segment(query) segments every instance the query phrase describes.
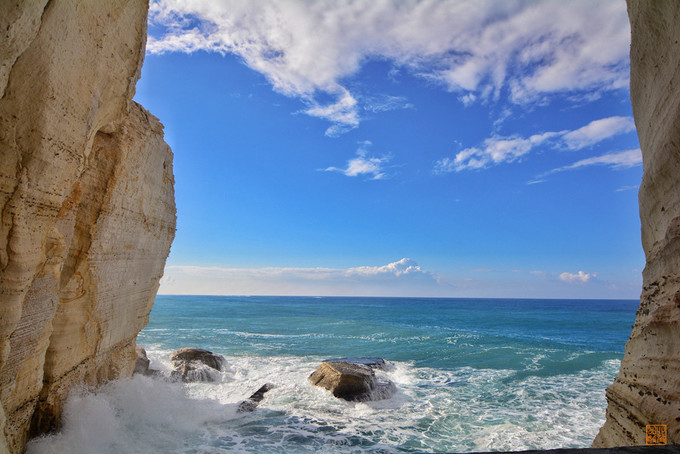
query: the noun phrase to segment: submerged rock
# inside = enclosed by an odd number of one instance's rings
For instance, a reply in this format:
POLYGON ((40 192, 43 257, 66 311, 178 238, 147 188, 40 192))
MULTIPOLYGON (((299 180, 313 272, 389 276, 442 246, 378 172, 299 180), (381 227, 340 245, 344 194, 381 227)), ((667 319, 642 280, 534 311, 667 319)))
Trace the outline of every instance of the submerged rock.
POLYGON ((171 374, 171 378, 180 379, 184 382, 213 382, 219 380, 219 372, 225 370, 227 366, 226 359, 222 356, 209 351, 193 347, 186 347, 172 353, 170 356, 174 369, 171 374))
POLYGON ((262 386, 254 393, 247 399, 241 402, 238 407, 237 412, 241 413, 244 412, 251 412, 255 410, 258 405, 264 398, 264 394, 270 390, 273 389, 274 385, 267 383, 262 386))
POLYGON ((359 362, 338 361, 333 360, 323 362, 309 378, 314 385, 322 387, 332 392, 335 397, 350 401, 369 401, 385 399, 391 397, 396 391, 396 387, 391 381, 378 379, 370 366, 359 362))

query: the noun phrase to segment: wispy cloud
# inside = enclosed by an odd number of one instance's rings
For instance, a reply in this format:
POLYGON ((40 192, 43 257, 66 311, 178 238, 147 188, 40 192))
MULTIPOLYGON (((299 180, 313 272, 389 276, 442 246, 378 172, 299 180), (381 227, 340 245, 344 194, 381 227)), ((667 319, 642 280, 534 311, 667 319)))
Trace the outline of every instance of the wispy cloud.
POLYGON ((629 186, 624 186, 617 189, 616 188, 616 192, 622 192, 632 190, 637 190, 639 189, 639 185, 627 185, 629 186))
POLYGON ((325 135, 331 137, 336 137, 352 129, 356 128, 359 124, 359 115, 357 111, 357 101, 347 90, 341 89, 337 89, 340 93, 337 97, 337 101, 330 104, 322 105, 312 102, 310 107, 303 112, 306 114, 328 120, 334 124, 326 130, 325 135))
POLYGON ((394 110, 409 109, 414 108, 414 105, 408 102, 407 98, 400 96, 395 96, 383 94, 378 94, 363 98, 363 110, 375 113, 385 112, 394 110))
POLYGON ((256 268, 233 268, 190 266, 167 266, 161 282, 160 293, 167 294, 285 294, 308 295, 341 295, 345 294, 368 295, 398 295, 402 292, 416 292, 435 293, 441 290, 437 275, 423 269, 412 259, 404 258, 398 261, 380 266, 362 266, 347 268, 282 268, 278 267, 256 268))
POLYGON ((584 273, 583 271, 579 271, 576 273, 564 272, 559 275, 560 280, 571 283, 586 283, 597 276, 597 273, 584 273))
POLYGON ((347 82, 371 59, 389 60, 394 66, 393 76, 402 71, 430 80, 455 93, 463 103, 490 102, 503 98, 518 104, 530 103, 557 94, 589 96, 608 90, 626 89, 628 84, 629 27, 624 1, 571 2, 556 1, 528 2, 410 0, 398 2, 382 0, 320 0, 312 2, 301 0, 152 0, 150 8, 151 35, 146 46, 150 53, 206 51, 237 54, 248 66, 264 75, 278 92, 303 100, 308 106, 305 113, 331 121, 337 128, 329 130, 329 136, 356 127, 361 119, 362 102, 347 82), (322 102, 318 94, 330 95, 332 101, 322 102))
POLYGON ((543 181, 546 176, 560 172, 574 170, 592 166, 605 166, 614 169, 625 169, 637 166, 642 163, 641 149, 635 149, 609 153, 598 156, 588 158, 577 161, 572 164, 553 169, 538 176, 536 180, 543 181))
POLYGON ((514 136, 509 137, 495 136, 485 139, 481 148, 467 148, 456 154, 454 158, 444 158, 435 163, 434 174, 440 174, 464 170, 479 169, 498 164, 514 162, 530 152, 535 147, 545 142, 556 135, 556 133, 549 132, 542 134, 538 134, 525 138, 514 136))
POLYGON ((492 166, 516 161, 528 154, 535 149, 542 146, 555 149, 579 150, 615 136, 633 131, 635 128, 633 118, 616 116, 595 120, 578 129, 539 133, 528 137, 515 136, 493 136, 484 140, 480 147, 467 148, 459 152, 453 157, 447 157, 435 162, 433 172, 439 174, 486 168, 492 166))
POLYGON ((632 117, 628 117, 614 116, 593 121, 587 125, 576 130, 565 133, 562 137, 565 146, 571 150, 578 150, 595 144, 608 138, 621 134, 630 132, 635 130, 635 125, 632 117))
POLYGON ((356 157, 348 160, 345 168, 329 167, 322 170, 337 172, 341 173, 349 177, 364 176, 368 176, 373 180, 383 179, 387 176, 384 169, 384 165, 391 160, 391 155, 384 155, 380 157, 372 156, 368 155, 368 148, 372 145, 370 141, 363 141, 360 145, 356 152, 356 157))

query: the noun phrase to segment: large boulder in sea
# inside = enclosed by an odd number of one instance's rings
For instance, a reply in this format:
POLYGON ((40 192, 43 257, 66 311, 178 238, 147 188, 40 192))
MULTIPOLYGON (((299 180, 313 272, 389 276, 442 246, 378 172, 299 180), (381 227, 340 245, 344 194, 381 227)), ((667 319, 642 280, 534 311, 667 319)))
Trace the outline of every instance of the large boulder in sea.
POLYGON ((353 362, 338 360, 329 360, 322 363, 315 372, 310 375, 309 379, 314 385, 322 387, 332 392, 334 396, 345 400, 362 402, 385 399, 390 397, 396 392, 396 388, 391 381, 377 378, 372 367, 361 362, 353 362))
POLYGON ((220 375, 219 373, 227 368, 227 363, 224 357, 207 350, 191 347, 185 347, 174 352, 170 355, 170 359, 173 364, 174 369, 171 374, 171 378, 180 379, 184 382, 213 382, 219 380, 220 375))
POLYGON ((371 369, 384 370, 390 370, 393 366, 392 364, 379 357, 346 357, 342 358, 328 359, 323 362, 341 362, 364 365, 370 367, 371 369))

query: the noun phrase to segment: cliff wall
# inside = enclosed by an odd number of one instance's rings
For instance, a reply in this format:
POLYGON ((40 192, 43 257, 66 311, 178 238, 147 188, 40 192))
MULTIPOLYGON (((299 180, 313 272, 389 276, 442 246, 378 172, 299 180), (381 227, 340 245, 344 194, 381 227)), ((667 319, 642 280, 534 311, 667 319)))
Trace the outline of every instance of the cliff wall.
MULTIPOLYGON (((20 452, 28 436, 54 427, 67 392, 74 383, 95 384, 132 373, 135 337, 146 322, 174 233, 175 217, 171 152, 163 140, 161 123, 132 100, 144 53, 147 3, 139 0, 3 0, 0 9, 0 452, 20 452)), ((607 419, 594 444, 600 446, 643 444, 645 424, 668 424, 669 442, 680 443, 680 189, 677 183, 680 162, 680 2, 628 0, 632 31, 631 94, 644 160, 644 174, 639 196, 643 246, 647 259, 640 307, 618 378, 607 390, 607 419)))
POLYGON ((631 96, 635 121, 642 149, 644 170, 639 196, 643 248, 646 256, 641 302, 631 336, 627 344, 619 375, 607 390, 607 418, 594 443, 596 447, 645 444, 645 425, 650 424, 667 424, 669 443, 680 443, 680 74, 680 3, 676 0, 645 1, 628 0, 628 9, 632 32, 631 57, 631 96))
POLYGON ((175 230, 172 154, 164 140, 160 122, 132 100, 145 51, 147 2, 138 0, 7 0, 0 3, 0 452, 20 452, 29 436, 56 426, 62 404, 73 383, 96 384, 109 379, 130 375, 135 365, 135 337, 146 324, 175 230))

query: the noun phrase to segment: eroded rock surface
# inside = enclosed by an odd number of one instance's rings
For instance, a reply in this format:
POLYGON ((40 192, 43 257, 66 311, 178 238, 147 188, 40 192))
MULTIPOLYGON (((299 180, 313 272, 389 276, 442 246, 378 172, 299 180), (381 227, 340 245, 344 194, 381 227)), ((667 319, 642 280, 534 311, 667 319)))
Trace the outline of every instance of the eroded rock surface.
POLYGON ((151 375, 149 368, 150 362, 147 356, 146 350, 142 346, 138 344, 135 348, 136 356, 136 360, 134 369, 132 374, 151 375))
POLYGON ((132 374, 136 361, 135 338, 147 322, 175 229, 172 154, 164 140, 161 122, 132 100, 144 56, 147 6, 144 1, 29 0, 31 1, 0 1, 0 301, 0 451, 21 452, 29 434, 41 433, 57 426, 62 405, 72 384, 92 384, 132 374))
POLYGON ((173 364, 174 369, 170 376, 175 379, 180 379, 184 382, 210 382, 217 381, 219 377, 219 372, 224 371, 228 366, 224 357, 206 350, 193 347, 188 347, 175 351, 170 355, 170 359, 173 364))
POLYGON ((267 392, 274 388, 274 385, 267 383, 262 386, 247 399, 240 402, 237 408, 237 413, 253 412, 264 398, 267 392))
POLYGON ((628 0, 628 9, 632 32, 631 55, 631 99, 643 157, 644 172, 639 197, 643 247, 646 257, 640 306, 630 339, 627 344, 619 375, 607 390, 607 419, 594 442, 594 447, 645 445, 645 426, 649 424, 667 424, 669 443, 680 443, 680 74, 680 2, 673 0, 647 1, 628 0))
POLYGON ((369 401, 385 399, 390 397, 396 392, 396 388, 391 381, 377 378, 373 369, 368 365, 356 362, 336 361, 325 361, 310 375, 309 380, 316 386, 322 387, 332 392, 335 397, 350 401, 369 401))
POLYGON ((392 365, 384 360, 383 358, 375 357, 345 357, 343 358, 338 358, 325 360, 325 362, 345 362, 355 364, 361 364, 369 367, 373 369, 384 370, 392 369, 392 365))

